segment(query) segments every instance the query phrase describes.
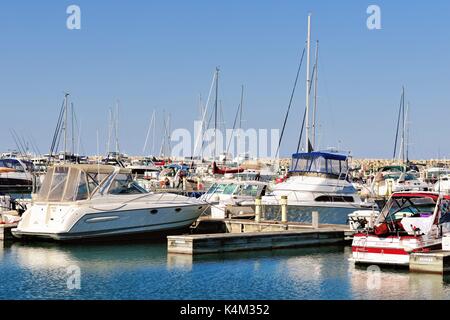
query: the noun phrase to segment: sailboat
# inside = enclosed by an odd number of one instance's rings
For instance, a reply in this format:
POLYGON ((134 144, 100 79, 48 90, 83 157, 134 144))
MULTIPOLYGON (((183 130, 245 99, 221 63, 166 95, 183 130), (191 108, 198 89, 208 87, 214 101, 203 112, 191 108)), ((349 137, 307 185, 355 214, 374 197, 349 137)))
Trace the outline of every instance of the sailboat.
POLYGON ((408 137, 408 126, 407 122, 409 110, 409 103, 405 108, 405 89, 403 86, 400 102, 394 148, 393 157, 393 165, 380 167, 370 186, 371 191, 375 197, 387 197, 394 192, 409 191, 428 191, 429 185, 418 178, 418 169, 414 170, 415 168, 411 164, 409 160, 408 137), (398 145, 399 135, 400 137, 400 144, 398 145))
POLYGON ((310 97, 311 79, 310 72, 311 30, 311 14, 308 18, 307 54, 306 87, 305 131, 306 135, 305 144, 305 152, 297 152, 292 155, 292 163, 286 179, 275 186, 271 195, 261 198, 266 206, 266 216, 274 215, 278 212, 280 200, 283 196, 287 197, 288 203, 289 221, 310 222, 313 210, 319 212, 320 223, 347 224, 348 214, 368 206, 360 198, 356 190, 349 180, 349 155, 325 151, 314 151, 317 91, 317 72, 318 50, 316 50, 316 65, 314 69, 315 81, 315 105, 312 113, 313 125, 310 126, 310 97))

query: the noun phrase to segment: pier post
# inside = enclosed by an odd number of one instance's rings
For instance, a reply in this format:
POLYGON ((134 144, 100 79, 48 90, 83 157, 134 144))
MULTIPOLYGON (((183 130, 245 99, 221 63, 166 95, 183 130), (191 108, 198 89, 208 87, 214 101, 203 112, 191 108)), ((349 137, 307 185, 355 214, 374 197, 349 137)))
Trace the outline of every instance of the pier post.
POLYGON ((392 194, 393 188, 393 183, 390 179, 388 182, 387 189, 387 196, 390 196, 392 194))
POLYGON ((258 195, 255 199, 255 222, 258 223, 261 221, 261 197, 259 196, 258 195))
POLYGON ((319 212, 317 211, 313 211, 312 214, 312 226, 314 229, 318 229, 319 227, 319 212))
POLYGON ((288 197, 286 196, 281 196, 281 202, 280 200, 282 217, 281 221, 284 223, 286 223, 288 221, 287 214, 287 209, 288 197))
POLYGON ((187 181, 186 177, 183 177, 183 181, 182 179, 183 183, 183 191, 186 191, 187 189, 187 181))

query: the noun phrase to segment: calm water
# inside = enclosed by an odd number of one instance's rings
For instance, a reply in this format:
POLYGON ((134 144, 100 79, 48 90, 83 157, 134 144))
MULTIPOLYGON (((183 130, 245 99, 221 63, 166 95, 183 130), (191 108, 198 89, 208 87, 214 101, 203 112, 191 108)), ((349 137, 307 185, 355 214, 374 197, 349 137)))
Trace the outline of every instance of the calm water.
POLYGON ((348 260, 350 248, 338 247, 329 247, 212 255, 197 257, 178 255, 167 255, 165 243, 157 244, 146 243, 103 245, 91 245, 25 244, 16 243, 0 249, 0 273, 2 277, 0 284, 0 299, 7 299, 411 299, 450 299, 450 280, 437 275, 427 275, 411 274, 406 271, 383 270, 378 278, 364 268, 356 268, 348 260), (74 265, 81 269, 81 289, 67 289, 67 268, 74 265))

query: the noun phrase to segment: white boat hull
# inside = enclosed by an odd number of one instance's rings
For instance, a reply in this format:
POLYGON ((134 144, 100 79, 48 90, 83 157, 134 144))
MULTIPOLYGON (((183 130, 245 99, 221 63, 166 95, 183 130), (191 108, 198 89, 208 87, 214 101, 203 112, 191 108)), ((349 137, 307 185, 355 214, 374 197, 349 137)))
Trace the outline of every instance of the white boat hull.
POLYGON ((407 236, 396 236, 380 237, 362 234, 358 234, 354 236, 352 247, 352 260, 357 263, 364 264, 374 264, 389 265, 408 266, 410 253, 415 252, 422 252, 434 249, 440 249, 442 242, 442 238, 428 238, 424 236, 419 237, 407 236))
POLYGON ((86 206, 66 205, 42 205, 36 204, 25 213, 17 228, 12 230, 13 235, 19 238, 27 238, 31 237, 46 238, 57 240, 72 240, 105 237, 131 236, 143 233, 166 233, 176 230, 187 229, 207 207, 203 203, 193 201, 192 203, 169 204, 163 204, 144 207, 138 203, 121 205, 104 203, 86 206))

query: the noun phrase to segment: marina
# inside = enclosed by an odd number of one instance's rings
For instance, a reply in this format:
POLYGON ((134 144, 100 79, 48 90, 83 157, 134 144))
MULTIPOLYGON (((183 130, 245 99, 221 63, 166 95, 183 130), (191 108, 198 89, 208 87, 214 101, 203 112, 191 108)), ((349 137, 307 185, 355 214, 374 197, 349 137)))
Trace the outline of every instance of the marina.
POLYGON ((46 0, 16 18, 20 6, 13 3, 1 5, 5 13, 0 22, 4 47, 0 102, 2 121, 0 133, 0 300, 189 300, 169 306, 167 315, 214 318, 220 311, 202 302, 236 301, 237 312, 250 313, 253 301, 266 302, 270 317, 277 312, 270 303, 279 300, 450 300, 450 153, 447 130, 449 118, 447 76, 449 46, 444 42, 450 4, 408 4, 407 13, 402 5, 382 2, 364 7, 349 3, 257 2, 202 2, 82 3, 60 8, 46 0), (425 17, 419 23, 415 17, 420 13, 425 17))

